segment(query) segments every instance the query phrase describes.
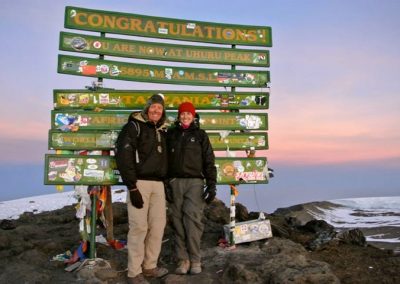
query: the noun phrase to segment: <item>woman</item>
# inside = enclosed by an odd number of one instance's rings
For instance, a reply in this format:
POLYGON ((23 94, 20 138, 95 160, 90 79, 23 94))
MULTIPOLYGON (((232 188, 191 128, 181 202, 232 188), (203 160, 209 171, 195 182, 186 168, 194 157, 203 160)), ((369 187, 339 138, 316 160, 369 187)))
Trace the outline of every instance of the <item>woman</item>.
POLYGON ((169 183, 167 185, 167 198, 171 203, 169 207, 170 213, 175 230, 176 238, 175 248, 178 261, 178 266, 175 272, 177 274, 186 274, 190 271, 191 275, 201 273, 201 263, 200 244, 204 226, 202 220, 205 203, 209 203, 216 197, 216 177, 215 156, 208 136, 205 131, 200 129, 196 115, 196 110, 192 103, 188 102, 184 102, 179 106, 178 113, 178 118, 173 128, 168 130, 167 137, 168 159, 169 163, 168 170, 169 183))

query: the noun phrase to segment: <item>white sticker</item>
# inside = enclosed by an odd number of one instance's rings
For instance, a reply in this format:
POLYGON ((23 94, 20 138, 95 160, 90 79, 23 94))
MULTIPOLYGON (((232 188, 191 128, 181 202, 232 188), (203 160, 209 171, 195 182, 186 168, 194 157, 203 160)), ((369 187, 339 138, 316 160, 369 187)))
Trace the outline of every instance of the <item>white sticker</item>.
POLYGON ((100 94, 99 95, 99 100, 100 104, 109 104, 110 100, 109 98, 109 94, 107 93, 102 94, 104 93, 100 94))
POLYGON ((103 64, 99 66, 99 72, 101 72, 103 74, 107 74, 109 71, 109 66, 105 64, 103 64))
POLYGON ((164 28, 159 28, 158 31, 159 34, 168 34, 168 29, 164 28))
POLYGON ((188 28, 186 29, 195 29, 196 25, 195 23, 188 23, 186 27, 188 28))
POLYGON ((89 158, 88 160, 87 158, 87 163, 90 164, 95 164, 96 163, 96 159, 89 158))
POLYGON ((97 49, 101 48, 102 45, 100 41, 96 41, 94 42, 93 43, 93 47, 97 49))
POLYGON ((103 179, 104 175, 104 171, 102 170, 96 170, 84 169, 84 171, 83 175, 86 177, 92 177, 99 178, 103 179))

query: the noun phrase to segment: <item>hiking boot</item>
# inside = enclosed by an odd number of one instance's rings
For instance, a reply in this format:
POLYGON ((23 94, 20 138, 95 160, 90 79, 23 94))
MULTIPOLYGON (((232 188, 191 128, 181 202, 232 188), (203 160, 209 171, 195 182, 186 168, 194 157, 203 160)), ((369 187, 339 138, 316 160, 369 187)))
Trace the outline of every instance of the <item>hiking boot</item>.
POLYGON ((149 269, 143 269, 143 275, 147 277, 151 277, 158 278, 165 276, 167 273, 168 275, 168 270, 165 268, 159 267, 155 267, 157 268, 149 269))
POLYGON ((181 260, 180 262, 179 260, 178 266, 175 271, 175 274, 178 274, 183 275, 188 273, 190 266, 190 261, 188 260, 181 260))
POLYGON ((128 284, 149 284, 149 282, 144 278, 143 274, 138 274, 137 276, 133 277, 128 277, 128 284))
POLYGON ((192 262, 191 265, 190 270, 190 274, 198 274, 202 272, 201 263, 202 262, 192 262))

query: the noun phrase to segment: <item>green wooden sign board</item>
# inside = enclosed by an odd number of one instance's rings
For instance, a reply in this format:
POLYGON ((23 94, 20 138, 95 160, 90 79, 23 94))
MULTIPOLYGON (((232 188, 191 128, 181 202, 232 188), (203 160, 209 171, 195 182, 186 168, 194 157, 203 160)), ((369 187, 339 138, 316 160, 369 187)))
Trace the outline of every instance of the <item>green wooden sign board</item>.
POLYGON ((188 101, 193 103, 197 109, 268 109, 269 103, 269 92, 241 92, 233 93, 229 92, 181 91, 153 90, 144 91, 140 90, 125 91, 119 90, 110 90, 106 89, 97 91, 79 90, 54 90, 53 95, 54 109, 69 109, 73 108, 92 109, 98 108, 107 109, 143 109, 148 98, 155 93, 161 93, 164 95, 165 105, 167 109, 177 109, 182 102, 188 101))
MULTIPOLYGON (((119 130, 128 120, 130 112, 128 111, 107 111, 107 110, 99 112, 79 110, 63 111, 53 110, 51 113, 52 129, 58 129, 66 132, 71 131, 73 132, 81 129, 106 130, 119 130)), ((235 113, 231 112, 227 113, 221 113, 201 112, 199 121, 201 128, 205 130, 268 130, 268 117, 267 113, 235 113)), ((176 120, 177 112, 167 112, 167 119, 171 124, 176 120)))
POLYGON ((268 149, 268 138, 267 133, 252 132, 244 133, 233 133, 228 131, 224 131, 219 133, 208 133, 209 138, 212 145, 213 149, 217 151, 222 150, 248 150, 253 149, 255 150, 268 149))
POLYGON ((172 84, 193 85, 216 86, 264 87, 270 82, 269 75, 269 71, 264 71, 242 70, 235 71, 224 69, 217 69, 195 68, 154 65, 130 63, 81 57, 62 55, 58 55, 58 73, 112 79, 122 80, 172 84))
MULTIPOLYGON (((123 184, 116 166, 115 158, 109 156, 93 156, 63 155, 47 154, 45 157, 45 172, 44 183, 50 185, 108 185, 123 184)), ((267 163, 266 158, 216 158, 217 178, 217 184, 268 183, 267 172, 267 163)))
MULTIPOLYGON (((49 149, 62 150, 109 150, 115 148, 115 143, 119 133, 119 131, 112 130, 104 131, 82 130, 75 132, 63 132, 55 130, 49 130, 49 149)), ((269 148, 268 147, 267 133, 259 133, 255 132, 247 133, 232 133, 229 131, 222 131, 219 133, 208 133, 208 135, 214 150, 248 150, 252 148, 256 150, 269 148)))
POLYGON ((87 35, 72 33, 60 32, 59 50, 85 53, 123 57, 137 58, 153 60, 158 60, 199 63, 212 64, 221 64, 250 66, 269 67, 269 50, 263 50, 238 49, 185 45, 181 45, 140 41, 87 35))
POLYGON ((272 47, 271 27, 216 23, 188 20, 157 17, 90 9, 67 6, 65 12, 65 28, 129 35, 170 39, 215 43, 245 45, 272 47))
POLYGON ((106 185, 121 184, 119 173, 117 169, 115 159, 113 159, 109 156, 90 156, 68 155, 61 155, 45 154, 45 177, 44 184, 65 185, 106 185))
POLYGON ((252 183, 268 183, 268 175, 267 160, 265 157, 259 158, 225 158, 217 157, 215 161, 216 166, 217 170, 217 184, 229 184, 252 183))
POLYGON ((55 130, 50 130, 48 142, 49 142, 49 149, 62 150, 107 150, 115 148, 115 143, 117 139, 119 132, 115 130, 99 131, 81 130, 77 132, 63 132, 55 130))

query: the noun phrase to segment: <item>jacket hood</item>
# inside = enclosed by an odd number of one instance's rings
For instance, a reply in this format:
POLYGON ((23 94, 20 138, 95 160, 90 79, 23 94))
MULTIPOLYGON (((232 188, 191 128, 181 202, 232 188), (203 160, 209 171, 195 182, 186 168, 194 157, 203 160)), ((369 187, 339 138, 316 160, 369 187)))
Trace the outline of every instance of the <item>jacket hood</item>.
MULTIPOLYGON (((135 120, 138 121, 142 122, 147 124, 154 125, 151 121, 148 120, 148 118, 147 114, 143 114, 143 111, 138 111, 136 112, 132 112, 129 117, 128 122, 135 120)), ((169 123, 166 122, 166 118, 165 109, 161 118, 155 125, 157 129, 166 129, 169 127, 169 123)))

